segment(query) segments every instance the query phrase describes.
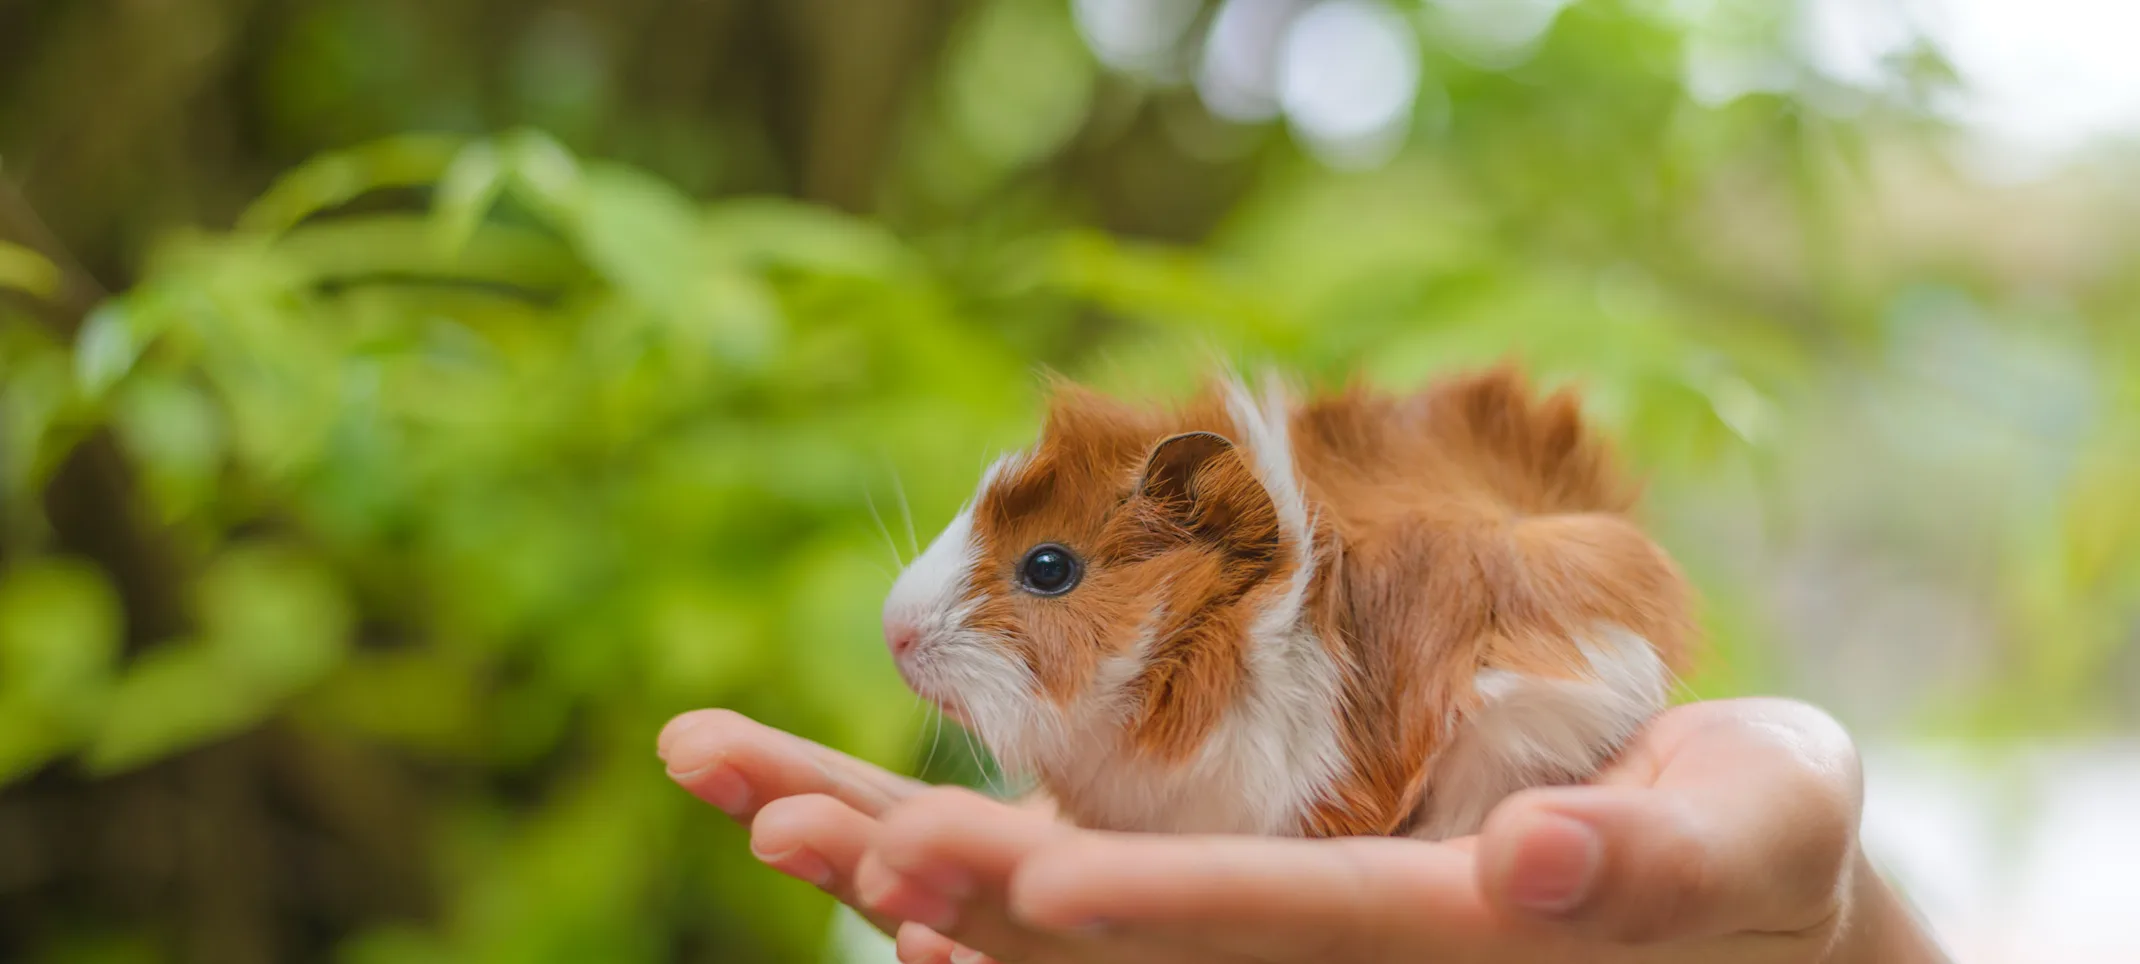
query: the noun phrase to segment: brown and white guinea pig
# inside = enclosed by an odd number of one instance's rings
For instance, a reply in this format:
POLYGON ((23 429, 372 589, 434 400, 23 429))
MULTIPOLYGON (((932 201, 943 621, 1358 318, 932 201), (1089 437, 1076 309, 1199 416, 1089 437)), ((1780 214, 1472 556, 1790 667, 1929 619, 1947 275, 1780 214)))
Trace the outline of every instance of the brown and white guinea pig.
POLYGON ((1293 404, 1276 388, 1255 394, 1238 381, 1220 380, 1178 409, 1142 409, 1057 381, 1038 444, 989 467, 975 497, 896 581, 883 611, 887 642, 907 683, 975 733, 1008 769, 1033 775, 1069 821, 1097 829, 1319 836, 1401 834, 1437 839, 1475 832, 1491 807, 1516 789, 1587 778, 1659 710, 1694 641, 1690 592, 1674 564, 1627 516, 1636 494, 1566 392, 1538 401, 1512 368, 1452 378, 1405 397, 1354 388, 1293 404))

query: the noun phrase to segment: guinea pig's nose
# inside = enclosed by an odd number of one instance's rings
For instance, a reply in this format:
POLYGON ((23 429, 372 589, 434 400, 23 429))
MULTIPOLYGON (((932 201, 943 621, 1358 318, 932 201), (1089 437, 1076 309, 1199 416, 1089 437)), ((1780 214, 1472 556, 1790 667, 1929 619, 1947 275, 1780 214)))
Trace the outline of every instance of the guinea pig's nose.
POLYGON ((919 636, 919 630, 910 623, 887 616, 883 626, 886 640, 892 654, 896 658, 903 657, 913 646, 919 636))

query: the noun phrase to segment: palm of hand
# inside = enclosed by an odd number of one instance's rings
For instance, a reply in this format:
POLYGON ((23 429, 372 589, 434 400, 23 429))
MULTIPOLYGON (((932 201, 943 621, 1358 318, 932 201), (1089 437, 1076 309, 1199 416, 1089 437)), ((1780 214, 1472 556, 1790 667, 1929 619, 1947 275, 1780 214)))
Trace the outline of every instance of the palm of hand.
POLYGON ((1845 959, 1839 931, 1878 886, 1856 851, 1860 790, 1857 758, 1846 733, 1818 710, 1785 701, 1747 700, 1691 704, 1664 713, 1591 785, 1530 790, 1503 803, 1478 836, 1439 843, 1377 838, 1314 840, 1114 834, 1085 831, 963 790, 930 788, 729 713, 709 711, 681 716, 662 734, 662 754, 679 783, 752 826, 752 850, 777 869, 817 884, 899 937, 901 960, 1038 962, 1623 961, 1827 962, 1845 959))

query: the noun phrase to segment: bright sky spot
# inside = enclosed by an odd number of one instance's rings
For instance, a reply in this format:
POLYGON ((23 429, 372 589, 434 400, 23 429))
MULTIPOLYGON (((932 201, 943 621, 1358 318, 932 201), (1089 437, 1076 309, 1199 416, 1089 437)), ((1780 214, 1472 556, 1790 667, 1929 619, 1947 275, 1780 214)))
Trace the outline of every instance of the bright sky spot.
POLYGON ((1171 65, 1173 52, 1201 8, 1198 0, 1074 0, 1073 9, 1078 27, 1097 57, 1113 68, 1136 73, 1165 74, 1171 65))
POLYGON ((1415 28, 1390 6, 1377 0, 1329 0, 1312 7, 1294 20, 1281 45, 1279 64, 1279 100, 1289 121, 1324 161, 1338 167, 1368 167, 1381 163, 1400 146, 1408 129, 1420 79, 1420 56, 1415 28))
POLYGON ((1205 42, 1197 80, 1198 91, 1205 104, 1218 116, 1241 122, 1265 121, 1278 116, 1278 51, 1295 16, 1307 7, 1307 0, 1228 0, 1219 8, 1205 42))
POLYGON ((1487 68, 1512 66, 1528 59, 1562 10, 1572 0, 1428 0, 1428 19, 1434 24, 1437 34, 1455 55, 1487 68))
POLYGON ((2140 863, 2140 824, 2132 819, 2133 802, 2140 799, 2140 745, 2045 746, 2019 759, 1991 765, 1978 755, 1917 747, 1869 746, 1866 753, 1865 847, 1877 865, 1900 884, 1960 964, 2126 964, 2140 959, 2140 935, 2131 927, 2132 867, 2140 863))
POLYGON ((1803 36, 1814 64, 1831 78, 1861 86, 1878 82, 1880 63, 1920 31, 1954 64, 1966 90, 1945 111, 1981 139, 1979 156, 2020 175, 2045 168, 2104 138, 2140 134, 2140 59, 2133 52, 2140 35, 2140 3, 2133 0, 1809 0, 1803 36))
MULTIPOLYGON (((1078 24, 1098 58, 1117 69, 1173 79, 1181 50, 1194 51, 1193 80, 1206 103, 1220 116, 1247 123, 1284 117, 1320 157, 1340 166, 1365 166, 1387 158, 1406 133, 1420 78, 1420 29, 1455 55, 1490 68, 1515 65, 1529 56, 1569 0, 1225 0, 1199 39, 1196 0, 1073 0, 1078 24)), ((1792 33, 1813 69, 1833 82, 1866 89, 1887 85, 1890 62, 1922 36, 1954 63, 1965 89, 1939 108, 1970 132, 1971 157, 1987 176, 2023 176, 2046 170, 2104 138, 2140 134, 2140 59, 2131 48, 2140 34, 2140 0, 1804 0, 1792 33)), ((1656 0, 1697 24, 1687 63, 1690 90, 1704 102, 1719 103, 1753 91, 1786 91, 1798 86, 1799 67, 1729 31, 1702 30, 1701 23, 1733 15, 1735 5, 1707 0, 1656 0)))

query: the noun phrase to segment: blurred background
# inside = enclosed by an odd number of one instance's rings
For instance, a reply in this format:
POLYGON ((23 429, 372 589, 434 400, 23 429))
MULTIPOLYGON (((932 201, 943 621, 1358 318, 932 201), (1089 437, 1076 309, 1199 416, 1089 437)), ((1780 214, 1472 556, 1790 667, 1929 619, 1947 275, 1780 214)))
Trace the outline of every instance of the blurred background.
POLYGON ((988 457, 1034 431, 1042 365, 1145 398, 1179 391, 1213 353, 1327 382, 1356 372, 1393 388, 1506 355, 1574 385, 1651 480, 1649 522, 1700 584, 1716 652, 1689 694, 1785 693, 1821 702, 1857 730, 1869 753, 1868 843, 1967 962, 2130 962, 2140 786, 2140 159, 2140 7, 2097 0, 0 0, 0 712, 0 960, 68 962, 790 962, 882 955, 813 891, 757 867, 737 830, 663 779, 652 737, 673 712, 727 705, 886 765, 947 781, 986 782, 985 760, 907 695, 882 651, 876 612, 894 570, 956 510, 988 457))

